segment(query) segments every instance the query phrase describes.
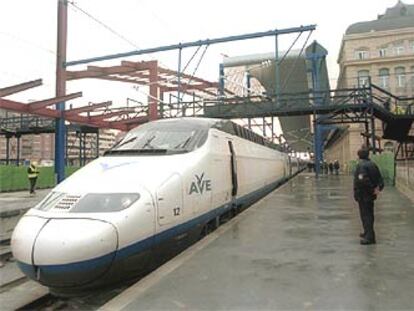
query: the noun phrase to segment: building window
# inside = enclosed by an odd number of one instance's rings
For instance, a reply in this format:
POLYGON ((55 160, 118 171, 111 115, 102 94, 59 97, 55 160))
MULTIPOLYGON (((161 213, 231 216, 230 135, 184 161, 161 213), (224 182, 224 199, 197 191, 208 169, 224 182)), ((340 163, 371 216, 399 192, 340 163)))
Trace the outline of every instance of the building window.
POLYGON ((414 53, 414 40, 412 41, 410 41, 411 54, 412 53, 414 53))
POLYGON ((358 72, 358 85, 359 87, 363 86, 367 86, 369 83, 369 71, 367 70, 361 70, 359 71, 358 72))
POLYGON ((404 47, 403 43, 400 43, 394 46, 394 54, 397 56, 403 55, 404 53, 404 47))
POLYGON ((387 48, 383 47, 385 48, 380 48, 379 51, 379 57, 384 58, 382 57, 386 57, 387 53, 387 48))
POLYGON ((404 88, 406 85, 406 77, 405 68, 403 67, 397 67, 395 70, 396 77, 397 83, 397 87, 404 88))
POLYGON ((380 86, 385 89, 389 88, 389 69, 385 68, 383 68, 379 70, 380 86))
POLYGON ((366 50, 357 50, 355 53, 355 58, 359 60, 367 59, 368 57, 368 51, 366 50))

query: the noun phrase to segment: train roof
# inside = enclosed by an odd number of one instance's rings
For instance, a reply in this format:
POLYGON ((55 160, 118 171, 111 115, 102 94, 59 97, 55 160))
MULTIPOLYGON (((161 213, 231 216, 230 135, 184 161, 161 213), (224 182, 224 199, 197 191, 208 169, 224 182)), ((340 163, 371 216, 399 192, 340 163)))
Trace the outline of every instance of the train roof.
POLYGON ((233 135, 237 136, 250 141, 282 152, 282 148, 280 146, 269 141, 262 136, 254 132, 231 121, 226 119, 222 119, 190 117, 185 117, 181 118, 166 119, 157 121, 158 122, 171 122, 172 124, 177 123, 181 124, 186 123, 191 127, 195 126, 207 129, 215 128, 216 129, 227 133, 233 135))

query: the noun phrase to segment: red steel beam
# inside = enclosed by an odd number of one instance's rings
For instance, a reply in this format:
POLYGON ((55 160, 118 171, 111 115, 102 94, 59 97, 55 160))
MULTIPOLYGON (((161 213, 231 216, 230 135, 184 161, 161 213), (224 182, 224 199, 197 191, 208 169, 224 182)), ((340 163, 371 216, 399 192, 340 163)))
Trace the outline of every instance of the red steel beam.
POLYGON ((137 117, 126 119, 127 120, 115 121, 111 122, 111 124, 112 126, 123 127, 125 132, 137 126, 145 123, 149 121, 149 117, 145 116, 140 116, 142 117, 137 117))
POLYGON ((154 120, 158 119, 158 105, 159 91, 158 78, 159 80, 158 71, 158 63, 159 62, 156 61, 152 62, 151 67, 149 71, 149 93, 150 93, 148 97, 149 111, 149 116, 150 120, 154 120))
POLYGON ((74 115, 85 112, 90 112, 100 108, 105 108, 111 105, 112 105, 112 101, 108 101, 106 102, 93 104, 86 106, 75 108, 69 110, 65 110, 65 116, 74 115))
POLYGON ((128 110, 122 110, 114 111, 104 114, 97 115, 86 117, 93 122, 98 121, 105 120, 105 119, 117 116, 124 114, 132 113, 135 111, 132 109, 128 110))
MULTIPOLYGON (((181 84, 180 91, 189 94, 188 90, 196 90, 201 91, 212 96, 217 96, 217 94, 211 91, 207 90, 205 86, 199 85, 195 85, 181 84)), ((162 87, 162 91, 165 92, 172 92, 177 91, 178 87, 162 87)))
MULTIPOLYGON (((219 87, 219 84, 216 82, 211 82, 197 77, 182 73, 181 72, 181 77, 183 77, 192 81, 199 82, 207 84, 211 87, 219 87)), ((176 76, 177 74, 177 72, 172 70, 160 67, 159 68, 159 72, 161 73, 165 73, 176 76)))
POLYGON ((44 100, 33 102, 29 104, 27 104, 29 111, 34 111, 40 109, 62 102, 77 98, 82 96, 82 92, 76 92, 78 93, 74 93, 63 96, 56 97, 44 100))
POLYGON ((113 74, 132 73, 132 72, 143 71, 149 70, 150 66, 152 65, 154 61, 142 62, 129 62, 123 61, 120 66, 103 67, 95 66, 88 66, 87 70, 77 71, 67 71, 67 80, 72 80, 86 78, 97 78, 102 77, 113 74))
POLYGON ((3 88, 0 88, 0 97, 3 97, 16 93, 35 87, 42 85, 42 79, 38 79, 36 80, 35 80, 19 84, 3 88))
MULTIPOLYGON (((27 104, 25 104, 10 100, 0 98, 0 108, 20 113, 29 113, 33 115, 50 118, 58 118, 62 115, 60 111, 45 108, 34 111, 30 111, 27 104)), ((128 126, 120 122, 114 122, 116 123, 100 120, 90 120, 90 118, 78 115, 71 115, 65 119, 70 122, 75 123, 86 125, 94 127, 118 129, 124 131, 128 130, 128 126)))
MULTIPOLYGON (((29 109, 29 105, 21 103, 18 102, 0 98, 0 108, 17 112, 22 113, 32 113, 29 109)), ((60 112, 56 111, 57 110, 46 109, 42 109, 33 114, 40 116, 48 117, 52 118, 56 118, 60 117, 60 112)))

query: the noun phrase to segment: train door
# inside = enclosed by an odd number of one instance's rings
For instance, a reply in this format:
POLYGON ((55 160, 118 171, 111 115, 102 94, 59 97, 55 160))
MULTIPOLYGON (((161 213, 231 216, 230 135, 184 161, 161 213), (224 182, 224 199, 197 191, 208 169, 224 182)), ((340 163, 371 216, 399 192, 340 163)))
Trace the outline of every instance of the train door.
POLYGON ((231 172, 232 192, 232 197, 235 198, 237 194, 238 190, 237 168, 237 161, 235 152, 234 148, 233 143, 232 141, 228 141, 229 148, 230 154, 230 166, 231 172))
POLYGON ((156 194, 158 217, 158 222, 160 226, 179 222, 183 215, 183 191, 182 182, 181 178, 179 174, 174 174, 164 181, 158 189, 156 194))

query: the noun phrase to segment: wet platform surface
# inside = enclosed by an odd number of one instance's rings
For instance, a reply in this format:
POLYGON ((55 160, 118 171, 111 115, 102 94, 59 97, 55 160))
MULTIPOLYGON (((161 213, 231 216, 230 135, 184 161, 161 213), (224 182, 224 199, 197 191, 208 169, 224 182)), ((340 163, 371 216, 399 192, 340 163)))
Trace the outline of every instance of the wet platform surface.
POLYGON ((28 210, 33 207, 45 197, 52 189, 40 189, 42 190, 37 190, 35 195, 30 195, 28 191, 6 192, 0 193, 0 241, 4 241, 10 239, 13 230, 21 216, 28 210))
POLYGON ((352 179, 348 176, 326 176, 317 180, 311 175, 302 174, 275 191, 238 216, 240 220, 223 225, 230 227, 205 247, 194 245, 197 249, 191 257, 180 265, 180 255, 168 263, 176 266, 161 275, 149 276, 106 305, 102 309, 145 310, 163 310, 167 309, 212 310, 227 309, 247 310, 280 309, 369 310, 373 309, 390 310, 413 309, 414 302, 414 205, 393 187, 386 188, 376 204, 376 221, 377 245, 360 246, 358 235, 361 229, 356 203, 352 200, 352 179))
POLYGON ((30 195, 28 191, 4 192, 0 193, 0 214, 6 214, 14 212, 14 211, 27 210, 33 207, 45 197, 52 189, 38 189, 35 195, 30 195))

